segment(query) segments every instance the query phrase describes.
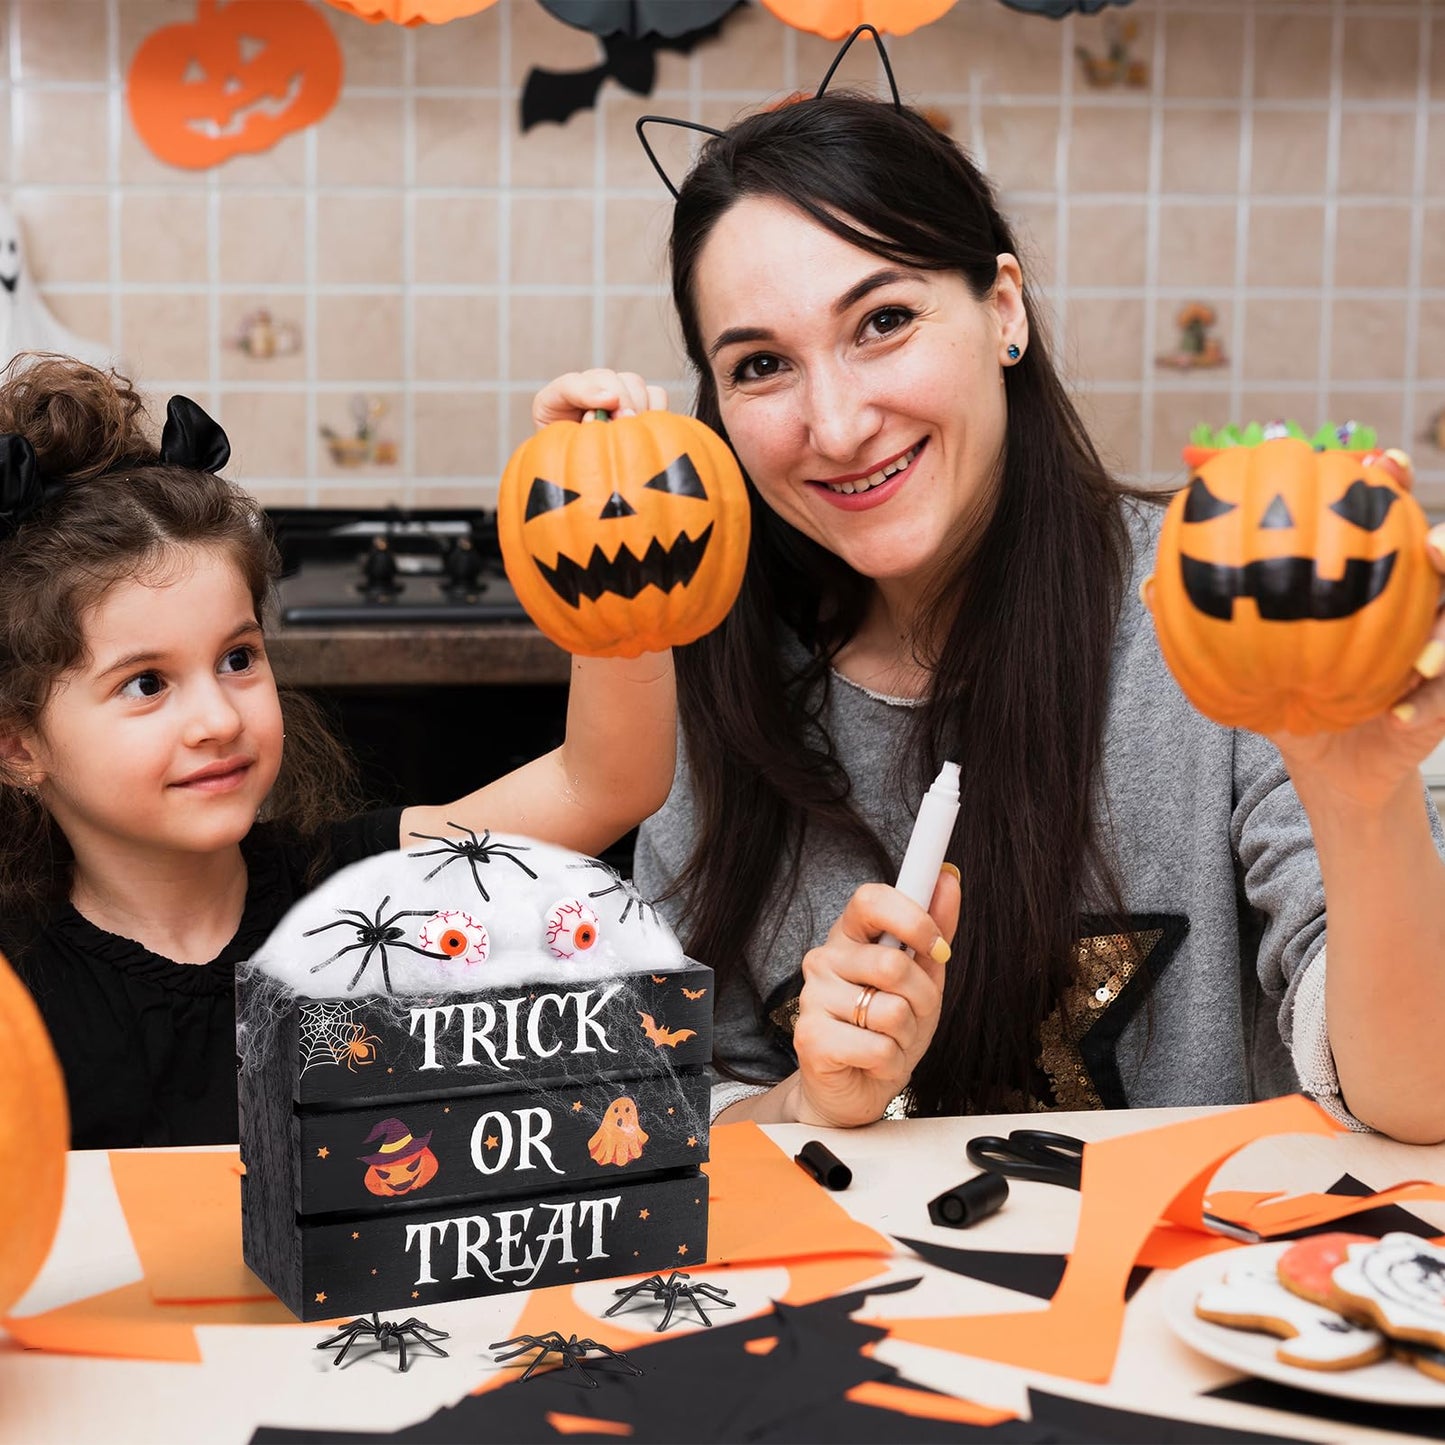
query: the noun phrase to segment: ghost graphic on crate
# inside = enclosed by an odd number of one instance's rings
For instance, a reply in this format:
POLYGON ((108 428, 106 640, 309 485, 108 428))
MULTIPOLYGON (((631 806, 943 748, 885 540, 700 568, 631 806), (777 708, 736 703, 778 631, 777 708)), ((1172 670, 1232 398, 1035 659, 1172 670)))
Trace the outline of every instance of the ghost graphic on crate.
POLYGON ((41 296, 37 284, 26 263, 26 250, 19 222, 9 206, 0 201, 0 365, 6 364, 19 352, 54 352, 74 357, 95 366, 107 367, 115 361, 107 346, 75 335, 52 315, 41 296))

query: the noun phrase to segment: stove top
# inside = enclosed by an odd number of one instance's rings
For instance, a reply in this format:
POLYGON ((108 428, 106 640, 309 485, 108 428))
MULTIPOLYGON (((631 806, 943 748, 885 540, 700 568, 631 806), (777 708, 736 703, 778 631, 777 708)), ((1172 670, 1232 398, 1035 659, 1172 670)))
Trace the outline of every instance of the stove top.
POLYGON ((289 626, 481 624, 527 620, 503 571, 494 512, 482 510, 268 508, 282 557, 283 573, 279 588, 281 623, 289 626))

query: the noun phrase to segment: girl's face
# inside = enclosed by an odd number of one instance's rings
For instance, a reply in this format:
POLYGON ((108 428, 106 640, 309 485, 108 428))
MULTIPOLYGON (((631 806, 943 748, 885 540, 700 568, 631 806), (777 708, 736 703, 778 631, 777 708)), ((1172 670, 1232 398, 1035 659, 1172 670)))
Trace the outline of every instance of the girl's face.
POLYGON ((283 729, 278 698, 249 591, 235 564, 217 549, 197 549, 138 580, 119 581, 84 618, 87 659, 58 681, 34 732, 23 739, 39 794, 82 862, 90 849, 109 849, 161 855, 208 853, 236 844, 248 831, 280 768, 283 729))
POLYGON ((870 579, 924 584, 985 509, 1001 463, 1007 416, 1002 374, 1008 344, 1028 344, 1020 270, 1013 256, 1001 256, 995 291, 980 303, 959 273, 912 270, 855 247, 779 199, 751 197, 739 201, 717 222, 699 257, 696 274, 698 316, 728 436, 763 499, 782 517, 870 579))

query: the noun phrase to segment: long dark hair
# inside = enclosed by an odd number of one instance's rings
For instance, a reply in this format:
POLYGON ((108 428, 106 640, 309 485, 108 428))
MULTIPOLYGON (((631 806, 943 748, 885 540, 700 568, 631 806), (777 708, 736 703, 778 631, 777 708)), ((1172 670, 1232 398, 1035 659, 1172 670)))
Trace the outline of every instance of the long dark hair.
MULTIPOLYGON (((1129 552, 1119 496, 1049 360, 1042 326, 1024 290, 1030 341, 1022 360, 1005 370, 1008 427, 993 508, 958 548, 918 635, 933 638, 931 695, 917 711, 907 765, 918 796, 946 757, 962 763, 961 816, 948 855, 962 873, 963 909, 938 1032, 912 1077, 910 1109, 920 1115, 986 1110, 1033 1095, 1037 1032, 1071 976, 1080 912, 1118 898, 1111 869, 1091 833, 1090 791, 1101 749, 1112 641, 1129 552)), ((700 816, 694 847, 679 877, 689 952, 721 970, 744 966, 748 949, 770 946, 739 901, 792 890, 809 826, 837 828, 872 858, 879 879, 892 879, 888 854, 851 803, 849 781, 818 724, 830 687, 829 662, 861 622, 873 584, 771 512, 751 486, 754 537, 740 600, 722 626, 677 656, 681 715, 700 816), (802 677, 786 676, 776 648, 778 619, 798 634, 813 656, 802 677)), ((697 315, 695 269, 717 219, 743 196, 781 199, 850 243, 899 265, 960 273, 978 301, 992 293, 999 254, 1018 250, 988 183, 957 147, 915 112, 857 95, 831 94, 751 116, 705 145, 675 207, 671 249, 674 297, 689 355, 700 377, 697 416, 725 434, 697 315)))
MULTIPOLYGON (((84 616, 118 582, 144 573, 174 549, 213 548, 233 561, 248 589, 259 621, 264 619, 281 564, 262 508, 246 491, 216 476, 163 463, 151 438, 142 399, 127 378, 63 357, 21 355, 0 376, 0 433, 24 435, 35 450, 38 471, 55 492, 0 545, 0 736, 35 728, 58 679, 85 658, 84 616)), ((357 805, 353 764, 310 698, 282 691, 286 738, 282 767, 263 812, 305 833, 349 812, 357 805)), ((73 858, 64 836, 38 799, 0 756, 0 916, 37 918, 68 894, 73 858)))

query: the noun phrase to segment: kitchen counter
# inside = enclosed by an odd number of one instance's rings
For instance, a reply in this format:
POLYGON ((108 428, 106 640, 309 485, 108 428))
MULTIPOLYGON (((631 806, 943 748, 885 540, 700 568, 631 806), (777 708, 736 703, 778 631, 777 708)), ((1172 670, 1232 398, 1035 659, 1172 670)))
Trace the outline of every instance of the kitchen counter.
POLYGON ((427 685, 566 684, 569 674, 569 657, 527 622, 509 622, 472 626, 428 626, 424 625, 327 627, 276 626, 268 635, 267 648, 278 680, 282 685, 305 688, 388 687, 427 685))

